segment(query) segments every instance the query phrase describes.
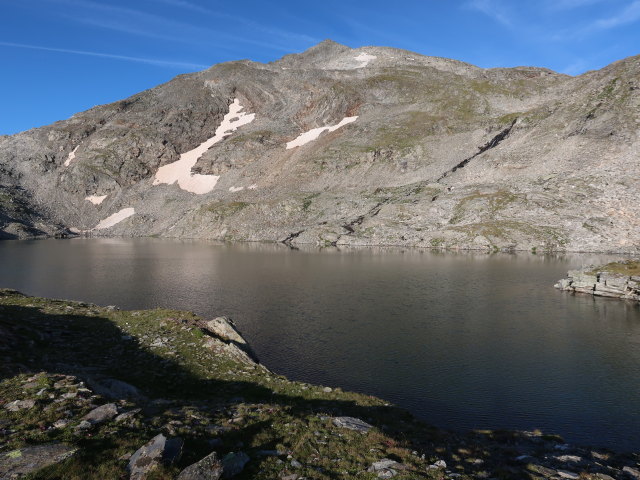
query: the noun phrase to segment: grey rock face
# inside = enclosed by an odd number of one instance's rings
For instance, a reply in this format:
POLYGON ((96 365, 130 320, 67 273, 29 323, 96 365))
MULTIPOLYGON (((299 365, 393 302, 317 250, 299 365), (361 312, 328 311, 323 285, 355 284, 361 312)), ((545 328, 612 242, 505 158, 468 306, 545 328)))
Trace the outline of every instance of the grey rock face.
POLYGON ((127 399, 137 401, 143 401, 145 398, 136 387, 123 381, 111 378, 90 378, 88 380, 88 384, 94 392, 107 398, 116 400, 127 399))
POLYGON ((33 408, 35 405, 35 400, 31 399, 25 400, 16 400, 5 405, 4 408, 10 411, 15 412, 21 410, 27 410, 33 408))
POLYGON ((387 459, 382 459, 382 460, 375 462, 368 468, 368 472, 376 473, 376 477, 385 479, 388 478, 392 478, 398 475, 398 470, 401 470, 405 468, 405 466, 393 460, 387 459))
POLYGON ((223 340, 228 342, 231 341, 238 344, 246 345, 246 341, 244 339, 239 333, 231 320, 225 317, 218 317, 214 319, 206 322, 206 326, 209 331, 223 340))
POLYGON ((62 444, 46 444, 0 453, 0 478, 4 479, 21 478, 26 475, 36 472, 41 469, 61 462, 75 454, 78 449, 62 444))
POLYGON ((483 69, 460 62, 383 47, 350 48, 330 41, 267 65, 248 61, 223 63, 204 71, 183 76, 122 101, 81 112, 68 120, 0 139, 0 235, 5 238, 88 231, 93 235, 160 236, 335 245, 395 245, 448 248, 640 252, 639 176, 633 174, 640 168, 640 57, 632 57, 575 78, 538 68, 483 69), (187 173, 219 176, 213 189, 196 195, 175 184, 154 184, 157 171, 213 137, 235 98, 256 118, 204 152, 187 173), (93 231, 99 222, 127 208, 135 213, 109 227, 93 231), (322 128, 316 139, 287 149, 300 135, 322 128), (346 118, 358 118, 337 128, 346 118))
POLYGON ((110 404, 106 404, 96 408, 83 417, 83 420, 88 422, 94 425, 100 424, 112 419, 118 414, 118 410, 115 404, 111 403, 110 404))
POLYGON ((373 426, 359 419, 352 417, 337 417, 333 419, 333 424, 338 427, 345 428, 363 433, 368 432, 373 426))
POLYGON ((568 272, 568 278, 559 280, 554 286, 558 289, 575 293, 585 293, 598 296, 617 298, 635 301, 640 301, 640 282, 633 276, 604 272, 592 273, 596 267, 587 267, 583 270, 574 270, 568 272))
POLYGON ((216 452, 213 452, 196 463, 189 466, 182 471, 177 478, 177 480, 217 480, 221 478, 223 471, 222 463, 218 458, 216 452))
MULTIPOLYGON (((258 358, 230 318, 224 317, 218 317, 208 321, 204 325, 205 330, 212 334, 224 343, 223 348, 233 356, 247 360, 247 363, 258 363, 258 358)), ((220 345, 217 341, 215 344, 220 345)))
POLYGON ((179 439, 167 439, 164 435, 159 434, 135 452, 131 457, 128 464, 127 469, 130 475, 130 480, 142 480, 162 463, 167 464, 174 463, 181 456, 183 442, 179 439))

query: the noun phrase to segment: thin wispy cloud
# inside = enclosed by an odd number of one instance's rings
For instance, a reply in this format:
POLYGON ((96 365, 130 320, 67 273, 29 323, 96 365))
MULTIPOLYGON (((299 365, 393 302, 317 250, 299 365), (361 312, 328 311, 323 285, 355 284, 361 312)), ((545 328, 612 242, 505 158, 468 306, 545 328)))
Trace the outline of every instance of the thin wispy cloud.
POLYGON ((634 23, 640 20, 640 0, 635 0, 624 9, 617 14, 609 17, 600 19, 592 24, 591 28, 595 30, 606 30, 620 26, 634 23))
POLYGON ((258 31, 287 40, 301 41, 307 43, 318 43, 319 40, 308 35, 282 29, 271 26, 266 26, 260 23, 244 17, 212 10, 200 6, 184 0, 153 0, 164 4, 175 7, 202 13, 249 27, 251 30, 258 31))
POLYGON ((471 0, 464 4, 465 8, 478 11, 493 19, 497 22, 505 26, 510 27, 514 25, 513 19, 506 13, 505 6, 493 0, 471 0))
POLYGON ((70 5, 83 9, 87 12, 62 13, 61 16, 76 22, 128 34, 199 46, 212 43, 219 49, 219 42, 225 42, 225 48, 236 44, 249 44, 276 51, 287 52, 292 48, 268 41, 264 41, 230 33, 215 29, 206 28, 184 22, 168 19, 155 14, 129 8, 97 3, 89 0, 48 0, 58 4, 70 5))
POLYGON ((552 0, 547 3, 547 8, 551 10, 566 10, 585 7, 596 4, 606 2, 611 0, 552 0))
POLYGON ((137 57, 90 51, 49 47, 9 42, 0 41, 0 46, 4 47, 28 49, 34 50, 95 57, 132 62, 147 64, 156 66, 176 68, 177 69, 188 69, 201 70, 209 67, 209 65, 200 64, 178 61, 149 58, 137 57))
POLYGON ((588 24, 580 26, 575 28, 562 30, 550 36, 553 41, 562 42, 569 40, 584 39, 600 32, 604 32, 640 21, 640 0, 634 0, 625 7, 621 9, 615 14, 597 19, 588 24))
POLYGON ((588 67, 587 62, 582 59, 579 59, 563 68, 560 73, 562 73, 573 76, 578 75, 585 72, 588 67))
POLYGON ((119 32, 131 35, 165 40, 170 41, 184 41, 184 38, 165 34, 138 26, 115 20, 111 20, 100 17, 90 17, 79 15, 74 16, 65 14, 60 17, 79 23, 91 26, 119 32))
POLYGON ((176 7, 181 8, 187 9, 195 12, 209 14, 213 13, 212 11, 199 5, 189 2, 185 0, 154 0, 163 4, 176 7))

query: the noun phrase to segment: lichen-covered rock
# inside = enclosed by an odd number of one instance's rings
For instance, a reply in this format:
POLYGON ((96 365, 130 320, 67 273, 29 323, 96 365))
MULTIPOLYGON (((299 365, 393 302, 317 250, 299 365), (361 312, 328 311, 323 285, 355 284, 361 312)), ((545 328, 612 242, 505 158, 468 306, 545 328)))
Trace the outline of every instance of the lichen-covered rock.
POLYGON ((407 467, 393 460, 389 459, 383 459, 374 463, 366 470, 369 472, 375 473, 377 477, 383 479, 392 478, 398 475, 399 471, 407 467))
POLYGON ((4 408, 12 412, 16 412, 20 410, 26 410, 30 409, 34 407, 36 403, 34 399, 29 399, 25 400, 16 400, 5 405, 4 408))
POLYGON ((222 463, 215 452, 211 453, 196 463, 189 466, 182 471, 177 478, 177 480, 216 480, 220 479, 223 473, 223 468, 222 463))
POLYGON ((116 400, 127 399, 135 401, 144 401, 145 397, 141 393, 135 386, 120 380, 111 378, 102 378, 90 377, 87 382, 90 388, 96 393, 107 398, 116 400))
POLYGON ((232 320, 226 317, 218 317, 206 322, 206 326, 207 330, 221 339, 227 342, 233 342, 240 345, 247 345, 247 343, 238 331, 232 320))
POLYGON ((41 469, 61 462, 69 458, 76 453, 77 448, 62 444, 44 444, 0 453, 0 479, 7 479, 21 478, 26 475, 36 472, 41 469))
POLYGON ((97 425, 105 422, 115 417, 118 413, 118 409, 116 405, 111 403, 100 406, 94 409, 81 419, 93 425, 97 425))
POLYGON ((345 428, 363 433, 367 432, 373 427, 369 424, 360 419, 352 417, 337 417, 333 419, 333 424, 338 427, 345 428))
POLYGON ((172 464, 181 456, 183 443, 181 439, 167 439, 163 434, 159 434, 135 452, 131 457, 128 464, 127 469, 130 475, 130 480, 142 480, 161 464, 172 464))

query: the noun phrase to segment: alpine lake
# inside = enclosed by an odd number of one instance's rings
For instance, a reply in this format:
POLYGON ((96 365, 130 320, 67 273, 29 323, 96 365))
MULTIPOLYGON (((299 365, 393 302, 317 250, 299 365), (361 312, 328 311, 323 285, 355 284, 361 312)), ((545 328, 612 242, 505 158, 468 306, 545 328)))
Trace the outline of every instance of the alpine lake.
POLYGON ((404 408, 435 426, 453 430, 486 429, 538 430, 561 435, 569 443, 640 451, 640 305, 619 300, 567 294, 552 287, 571 268, 608 262, 620 257, 595 254, 536 255, 528 253, 441 252, 399 248, 294 249, 272 244, 224 244, 202 241, 151 239, 92 239, 16 241, 0 242, 0 286, 38 296, 76 300, 128 309, 163 307, 190 310, 206 318, 224 315, 232 318, 265 366, 288 378, 375 395, 404 408))

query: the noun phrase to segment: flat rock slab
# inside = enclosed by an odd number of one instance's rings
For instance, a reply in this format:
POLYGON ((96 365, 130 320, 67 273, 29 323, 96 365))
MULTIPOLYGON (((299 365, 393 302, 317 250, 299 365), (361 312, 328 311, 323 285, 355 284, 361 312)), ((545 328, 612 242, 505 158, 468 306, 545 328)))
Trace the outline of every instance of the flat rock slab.
POLYGON ((177 480, 219 480, 223 473, 223 467, 222 462, 218 458, 216 452, 213 452, 196 463, 195 463, 184 469, 177 478, 177 480))
POLYGON ((333 424, 338 427, 345 428, 363 433, 368 432, 373 426, 357 418, 351 417, 337 417, 333 419, 333 424))
POLYGON ((74 455, 77 450, 76 448, 62 444, 47 444, 10 451, 0 454, 0 480, 7 480, 16 478, 20 478, 25 475, 35 472, 45 467, 59 463, 74 455))
POLYGON ((35 405, 35 400, 31 399, 26 400, 17 400, 7 404, 4 408, 10 411, 14 412, 25 409, 32 409, 35 405))
POLYGON ((178 460, 182 452, 183 441, 179 438, 167 439, 164 435, 159 434, 139 449, 131 456, 127 468, 130 474, 130 480, 142 480, 162 463, 167 464, 171 464, 178 460))
POLYGON ((101 424, 115 417, 118 413, 118 409, 114 403, 110 403, 101 406, 94 409, 82 418, 82 420, 86 421, 93 425, 101 424))
POLYGON ((126 399, 137 401, 145 401, 146 397, 134 386, 123 381, 111 378, 90 378, 87 382, 91 389, 96 393, 103 396, 103 397, 115 400, 126 399))
POLYGON ((572 480, 578 480, 580 479, 580 475, 574 472, 567 471, 563 470, 559 470, 558 469, 557 474, 560 478, 572 480))
POLYGON ((368 468, 368 472, 376 473, 377 477, 383 479, 392 478, 398 475, 398 470, 402 470, 406 468, 406 466, 395 461, 390 459, 385 459, 375 462, 368 468))
POLYGON ((238 344, 245 345, 246 343, 245 339, 240 334, 231 320, 226 317, 218 317, 205 323, 209 331, 223 340, 228 342, 230 341, 238 344))

